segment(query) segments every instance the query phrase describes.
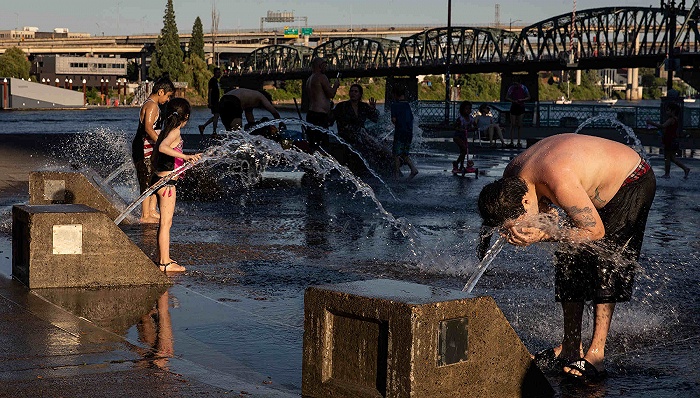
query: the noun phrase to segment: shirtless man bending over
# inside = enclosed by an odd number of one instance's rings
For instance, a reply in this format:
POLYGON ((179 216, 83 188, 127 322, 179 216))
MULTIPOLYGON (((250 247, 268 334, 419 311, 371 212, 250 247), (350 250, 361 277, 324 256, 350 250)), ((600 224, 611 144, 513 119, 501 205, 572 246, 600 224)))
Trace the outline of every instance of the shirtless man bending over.
POLYGON ((543 139, 517 156, 506 168, 502 178, 485 186, 480 194, 478 205, 485 226, 498 227, 512 245, 523 246, 545 241, 557 241, 562 243, 556 254, 555 299, 561 303, 563 314, 563 338, 560 346, 540 352, 535 357, 536 363, 563 370, 567 376, 586 381, 600 379, 606 375, 604 368, 605 344, 616 302, 630 301, 635 268, 641 248, 647 217, 655 194, 656 180, 650 165, 628 146, 602 138, 577 134, 560 134, 543 139), (593 301, 595 310, 594 330, 590 346, 584 353, 581 337, 581 323, 585 301, 593 301), (568 218, 561 224, 555 207, 563 211, 568 218))
POLYGON ((253 108, 263 108, 270 112, 275 119, 280 119, 280 114, 271 103, 272 99, 269 93, 263 90, 255 90, 243 88, 238 88, 225 93, 220 101, 219 108, 220 117, 225 128, 230 131, 242 127, 242 119, 244 112, 247 124, 253 124, 255 120, 253 113, 253 108))
MULTIPOLYGON (((339 78, 337 77, 332 87, 328 78, 325 74, 327 67, 327 61, 322 58, 318 57, 312 60, 312 75, 307 79, 306 86, 309 96, 309 109, 307 113, 307 122, 327 129, 330 125, 329 115, 331 110, 331 102, 335 95, 340 84, 339 78)), ((319 146, 323 147, 328 141, 327 135, 317 130, 312 130, 307 131, 307 138, 312 150, 316 150, 319 146)))

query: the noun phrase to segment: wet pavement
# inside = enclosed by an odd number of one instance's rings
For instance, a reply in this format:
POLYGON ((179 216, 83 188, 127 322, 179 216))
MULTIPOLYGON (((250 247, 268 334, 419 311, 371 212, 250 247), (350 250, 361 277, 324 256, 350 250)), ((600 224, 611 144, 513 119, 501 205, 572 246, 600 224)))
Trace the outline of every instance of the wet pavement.
MULTIPOLYGON (((305 184, 298 173, 270 174, 263 185, 244 191, 227 191, 223 197, 207 201, 179 201, 172 233, 172 255, 189 268, 167 291, 139 288, 91 291, 39 290, 29 291, 11 279, 10 205, 26 201, 22 184, 10 183, 0 189, 0 377, 0 397, 43 396, 241 396, 270 397, 300 396, 304 289, 310 285, 388 278, 460 290, 476 266, 474 246, 480 222, 474 201, 482 186, 496 178, 516 151, 474 147, 475 160, 482 173, 478 178, 453 176, 446 169, 454 156, 448 144, 437 141, 425 146, 415 155, 420 173, 413 181, 387 182, 398 199, 394 201, 383 185, 371 182, 378 199, 398 221, 408 224, 415 235, 405 236, 373 204, 342 179, 332 178, 322 189, 305 184)), ((594 386, 570 385, 556 375, 548 375, 558 397, 694 397, 700 395, 700 373, 695 365, 700 358, 700 324, 698 320, 700 276, 697 268, 700 239, 697 227, 700 216, 700 162, 685 158, 692 169, 690 181, 681 180, 681 170, 675 169, 671 180, 660 180, 642 253, 641 270, 632 302, 617 306, 608 346, 608 380, 594 386)), ((532 352, 555 345, 560 334, 561 313, 553 300, 552 246, 544 245, 526 250, 506 247, 475 288, 474 294, 492 295, 523 342, 532 352)), ((155 254, 155 227, 123 226, 124 230, 147 255, 155 254)), ((661 175, 662 158, 652 152, 651 162, 657 175, 661 175)), ((44 161, 33 157, 15 168, 31 168, 44 161)), ((590 316, 587 312, 584 336, 590 334, 590 316)), ((49 153, 52 166, 63 161, 49 153)), ((128 180, 120 192, 130 196, 128 180)), ((10 150, 15 159, 23 153, 10 150)))

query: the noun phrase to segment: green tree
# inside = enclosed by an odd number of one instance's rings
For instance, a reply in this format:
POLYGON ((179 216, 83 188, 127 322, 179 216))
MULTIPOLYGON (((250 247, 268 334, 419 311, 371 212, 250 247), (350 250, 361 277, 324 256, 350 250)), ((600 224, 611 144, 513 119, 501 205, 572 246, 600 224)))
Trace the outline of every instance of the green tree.
POLYGON ((167 72, 173 81, 179 80, 183 74, 183 52, 180 46, 180 42, 175 18, 175 14, 172 0, 168 0, 166 5, 165 14, 163 19, 164 25, 158 38, 155 44, 155 50, 151 58, 151 63, 149 71, 149 76, 153 79, 157 79, 167 72))
POLYGON ((204 43, 204 39, 203 26, 201 20, 198 15, 195 20, 192 30, 192 34, 191 39, 189 43, 189 55, 197 55, 200 59, 205 60, 204 43))
POLYGON ((0 77, 8 77, 29 79, 29 76, 31 65, 23 51, 18 47, 12 47, 7 49, 4 54, 0 55, 0 77))
POLYGON ((204 60, 197 55, 191 54, 185 59, 184 66, 184 72, 181 80, 187 82, 189 87, 192 87, 198 94, 204 98, 207 98, 208 82, 211 78, 213 74, 208 68, 204 60))
POLYGON ((455 85, 459 85, 461 94, 459 99, 481 102, 498 101, 500 96, 500 76, 495 73, 489 73, 485 74, 466 74, 460 75, 458 79, 455 80, 455 85))
POLYGON ((641 77, 641 84, 643 87, 643 99, 657 99, 662 96, 662 92, 661 88, 666 86, 666 79, 656 77, 656 73, 654 69, 650 68, 640 68, 639 73, 641 77))
POLYGON ((140 66, 136 61, 132 61, 127 64, 127 79, 132 82, 137 81, 139 80, 140 72, 140 66))

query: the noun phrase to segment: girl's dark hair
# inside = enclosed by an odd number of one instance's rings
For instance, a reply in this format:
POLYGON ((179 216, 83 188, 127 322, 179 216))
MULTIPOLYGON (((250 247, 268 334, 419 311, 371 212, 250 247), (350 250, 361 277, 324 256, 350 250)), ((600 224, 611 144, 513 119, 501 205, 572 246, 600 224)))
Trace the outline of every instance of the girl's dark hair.
POLYGON ((466 108, 468 107, 470 108, 472 107, 472 103, 469 101, 464 101, 460 103, 459 110, 460 115, 462 115, 466 112, 466 108))
POLYGON ((157 149, 170 131, 177 127, 183 122, 189 119, 191 111, 191 106, 187 99, 177 97, 169 100, 166 107, 165 113, 161 116, 164 120, 162 129, 160 133, 155 147, 154 148, 153 156, 157 156, 158 152, 157 149))
POLYGON ((350 90, 351 89, 354 87, 358 89, 360 94, 360 99, 362 98, 363 94, 363 87, 359 84, 355 83, 350 86, 350 90))
POLYGON ((528 189, 526 183, 522 178, 515 176, 501 178, 483 187, 478 199, 478 206, 479 212, 483 220, 483 225, 491 227, 500 227, 506 220, 514 219, 525 213, 525 209, 522 203, 522 200, 528 189))
POLYGON ((167 104, 165 113, 162 117, 164 121, 162 130, 159 138, 162 136, 167 135, 170 131, 189 119, 191 111, 191 104, 184 98, 177 97, 169 100, 167 104))
POLYGON ((160 115, 163 120, 163 128, 158 135, 158 140, 153 148, 153 155, 151 155, 151 161, 155 166, 158 161, 158 148, 170 131, 190 118, 190 113, 192 110, 192 106, 190 106, 190 102, 183 98, 175 97, 176 98, 171 98, 165 108, 165 115, 160 115))

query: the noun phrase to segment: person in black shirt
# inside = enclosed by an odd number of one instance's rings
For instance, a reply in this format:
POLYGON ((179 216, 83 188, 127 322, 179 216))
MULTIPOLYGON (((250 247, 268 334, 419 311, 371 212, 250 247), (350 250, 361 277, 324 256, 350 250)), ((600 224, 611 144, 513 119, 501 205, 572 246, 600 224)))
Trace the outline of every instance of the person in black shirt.
POLYGON ((218 128, 219 112, 219 102, 220 96, 219 79, 221 76, 221 69, 217 67, 214 70, 214 76, 209 80, 208 87, 208 107, 211 111, 212 115, 204 124, 198 126, 201 135, 203 136, 206 126, 213 123, 213 136, 216 136, 217 126, 218 128))

